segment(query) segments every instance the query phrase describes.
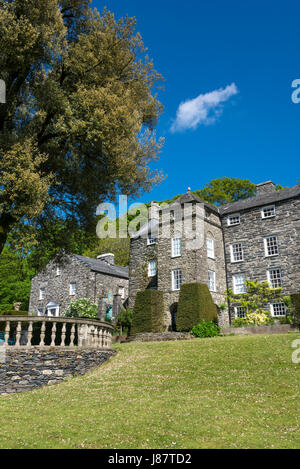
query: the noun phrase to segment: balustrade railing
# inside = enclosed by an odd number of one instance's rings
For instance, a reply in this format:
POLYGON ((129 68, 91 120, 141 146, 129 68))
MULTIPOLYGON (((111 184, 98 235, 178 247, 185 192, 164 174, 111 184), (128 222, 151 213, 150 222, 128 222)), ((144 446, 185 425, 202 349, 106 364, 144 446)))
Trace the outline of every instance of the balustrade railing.
POLYGON ((88 319, 40 316, 0 316, 0 345, 7 347, 11 347, 27 349, 34 347, 45 347, 76 348, 111 349, 113 327, 107 323, 88 319))

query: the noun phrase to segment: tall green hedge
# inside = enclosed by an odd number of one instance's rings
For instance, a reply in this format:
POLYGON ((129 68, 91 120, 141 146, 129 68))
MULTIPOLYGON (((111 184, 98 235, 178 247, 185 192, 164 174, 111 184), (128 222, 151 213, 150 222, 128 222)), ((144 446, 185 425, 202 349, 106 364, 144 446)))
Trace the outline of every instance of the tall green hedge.
POLYGON ((211 321, 218 322, 218 317, 217 310, 207 285, 196 282, 195 283, 183 284, 181 287, 179 298, 177 316, 177 331, 189 331, 202 320, 207 321, 211 321))
POLYGON ((156 290, 152 290, 148 289, 137 293, 133 313, 133 317, 131 330, 131 334, 141 333, 146 332, 164 332, 164 309, 163 292, 156 290))
POLYGON ((300 293, 294 293, 296 294, 291 294, 291 299, 294 309, 294 318, 296 325, 300 326, 300 293))

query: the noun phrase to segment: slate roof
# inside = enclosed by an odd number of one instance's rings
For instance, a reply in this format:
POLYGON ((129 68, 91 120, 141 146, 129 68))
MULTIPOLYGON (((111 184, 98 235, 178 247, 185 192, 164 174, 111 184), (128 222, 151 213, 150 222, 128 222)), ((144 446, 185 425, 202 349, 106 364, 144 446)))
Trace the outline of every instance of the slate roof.
POLYGON ((177 203, 183 204, 195 202, 204 204, 205 207, 217 213, 218 213, 218 208, 215 206, 199 198, 189 191, 188 192, 182 195, 170 204, 168 208, 169 209, 175 204, 179 204, 177 203))
POLYGON ((101 273, 117 277, 128 279, 129 277, 128 267, 123 267, 115 265, 110 264, 103 260, 91 258, 74 254, 73 256, 79 261, 89 266, 92 271, 101 273))
POLYGON ((300 184, 292 187, 268 193, 262 195, 258 195, 250 198, 227 204, 219 207, 219 212, 221 216, 240 211, 256 207, 272 204, 283 200, 290 199, 296 197, 300 195, 300 184))

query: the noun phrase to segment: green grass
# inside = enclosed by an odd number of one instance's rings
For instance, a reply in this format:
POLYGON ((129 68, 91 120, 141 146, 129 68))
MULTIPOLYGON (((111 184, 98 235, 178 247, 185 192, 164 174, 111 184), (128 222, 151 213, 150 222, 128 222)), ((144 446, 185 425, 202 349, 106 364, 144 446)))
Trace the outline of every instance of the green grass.
POLYGON ((300 337, 297 333, 283 335, 222 337, 189 341, 149 343, 132 343, 118 346, 119 354, 106 364, 83 377, 71 379, 60 385, 22 394, 0 397, 0 448, 214 448, 300 448, 300 366, 292 363, 292 341, 300 337))

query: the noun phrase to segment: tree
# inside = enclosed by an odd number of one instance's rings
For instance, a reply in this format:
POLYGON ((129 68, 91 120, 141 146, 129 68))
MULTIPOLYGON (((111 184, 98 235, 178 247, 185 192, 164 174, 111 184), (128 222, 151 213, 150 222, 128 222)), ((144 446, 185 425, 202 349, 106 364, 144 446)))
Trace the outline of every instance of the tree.
POLYGON ((29 303, 31 279, 34 273, 34 271, 29 265, 27 256, 23 257, 18 253, 18 254, 12 249, 9 244, 4 248, 0 261, 0 309, 4 309, 6 310, 13 309, 13 302, 22 302, 21 309, 27 311, 29 303))
POLYGON ((101 201, 114 198, 119 190, 131 196, 139 194, 141 190, 148 190, 161 179, 161 174, 150 170, 149 163, 157 158, 162 145, 162 139, 157 140, 154 129, 162 109, 161 105, 153 91, 161 79, 145 52, 141 36, 135 33, 136 19, 127 17, 116 21, 113 14, 104 9, 102 15, 89 7, 90 0, 45 0, 41 3, 34 0, 0 0, 0 33, 1 41, 0 64, 0 79, 5 80, 7 92, 6 104, 0 104, 0 253, 3 248, 9 233, 23 225, 39 223, 38 216, 66 220, 76 220, 79 227, 88 227, 94 220, 95 208, 101 201))
POLYGON ((204 188, 196 191, 193 193, 200 198, 208 202, 213 204, 220 205, 234 202, 240 200, 246 199, 252 197, 256 195, 256 185, 248 180, 247 179, 222 177, 224 178, 214 179, 209 183, 206 184, 204 188))

